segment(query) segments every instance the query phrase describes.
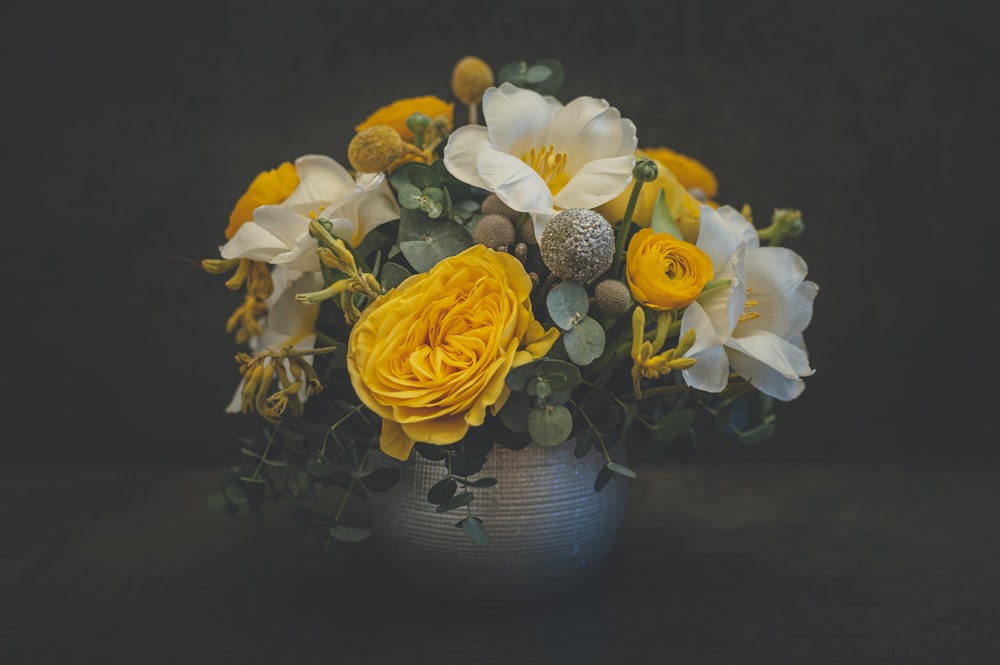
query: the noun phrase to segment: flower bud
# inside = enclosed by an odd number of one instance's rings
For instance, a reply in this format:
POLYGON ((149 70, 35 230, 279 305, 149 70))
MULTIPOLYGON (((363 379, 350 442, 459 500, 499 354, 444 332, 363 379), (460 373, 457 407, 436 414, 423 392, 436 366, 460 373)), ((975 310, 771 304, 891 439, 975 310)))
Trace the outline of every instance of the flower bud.
POLYGON ((432 120, 427 114, 418 111, 409 116, 406 121, 406 127, 416 135, 420 135, 424 133, 430 125, 432 120))
POLYGON ((455 96, 463 103, 469 105, 476 104, 481 100, 486 89, 493 85, 494 79, 493 72, 486 62, 476 56, 466 56, 457 63, 453 71, 452 80, 452 90, 455 96))
POLYGON ((583 284, 588 284, 606 271, 611 266, 615 249, 614 231, 609 222, 601 215, 593 210, 578 208, 561 211, 550 219, 543 230, 540 240, 541 257, 545 264, 556 276, 583 284))
POLYGON ((508 218, 498 214, 488 214, 482 216, 477 222, 472 234, 474 241, 495 250, 506 250, 515 239, 516 235, 513 224, 508 218))
POLYGON ((658 175, 658 169, 657 165, 654 161, 647 158, 639 158, 633 168, 632 173, 635 179, 643 183, 656 181, 658 175))
POLYGON ((611 318, 616 318, 627 312, 633 301, 628 286, 619 280, 613 279, 604 279, 595 288, 594 294, 596 303, 603 314, 611 318))
POLYGON ((348 158, 351 165, 356 171, 364 173, 378 173, 383 171, 406 151, 406 145, 395 129, 386 125, 376 125, 363 130, 357 134, 351 142, 348 149, 348 158))

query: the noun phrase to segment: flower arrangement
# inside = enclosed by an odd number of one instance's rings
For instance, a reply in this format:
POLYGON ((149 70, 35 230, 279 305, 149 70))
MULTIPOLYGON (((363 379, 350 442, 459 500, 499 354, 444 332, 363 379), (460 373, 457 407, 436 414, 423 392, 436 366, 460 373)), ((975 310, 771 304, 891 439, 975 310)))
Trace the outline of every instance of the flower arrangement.
POLYGON ((350 497, 389 490, 399 478, 398 468, 371 465, 372 454, 405 460, 414 455, 441 462, 441 479, 427 492, 428 511, 460 511, 458 525, 475 543, 489 543, 488 525, 476 515, 476 492, 504 492, 493 478, 477 476, 494 447, 572 446, 578 458, 597 450, 607 461, 593 480, 597 493, 617 476, 636 477, 620 453, 630 446, 660 446, 686 436, 696 443, 716 438, 755 442, 774 432, 773 400, 794 400, 812 371, 802 338, 819 287, 806 279, 806 262, 781 242, 803 231, 800 211, 776 208, 767 227, 756 228, 749 209, 719 204, 717 179, 701 162, 661 147, 639 149, 637 127, 604 99, 586 96, 559 101, 564 69, 555 61, 509 63, 496 73, 481 59, 470 56, 458 62, 451 77, 455 103, 428 96, 393 101, 360 123, 346 153, 350 169, 329 156, 307 155, 259 174, 234 206, 219 257, 201 262, 210 274, 231 274, 225 286, 245 293, 226 326, 245 349, 236 355, 241 380, 228 410, 260 417, 260 433, 243 441, 240 461, 223 473, 222 490, 209 503, 226 512, 260 517, 264 502, 309 498, 325 487, 341 488, 343 498, 333 515, 299 504, 294 513, 303 521, 328 527, 331 538, 352 541, 368 536, 367 528, 342 523, 343 507, 350 497), (466 122, 456 122, 455 104, 469 112, 466 122))

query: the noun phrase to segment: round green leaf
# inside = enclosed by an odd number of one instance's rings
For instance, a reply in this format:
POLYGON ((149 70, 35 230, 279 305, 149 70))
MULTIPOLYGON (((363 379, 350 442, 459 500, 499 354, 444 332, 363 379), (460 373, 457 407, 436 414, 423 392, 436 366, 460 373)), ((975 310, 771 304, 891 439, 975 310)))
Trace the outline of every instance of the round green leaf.
POLYGON ((433 485, 427 493, 427 499, 429 503, 436 505, 443 504, 454 496, 458 486, 455 480, 451 478, 445 478, 433 485))
POLYGON ((514 433, 523 434, 528 432, 528 417, 531 410, 531 401, 525 393, 521 392, 512 392, 504 406, 498 414, 501 421, 506 428, 514 433))
POLYGON ((525 82, 531 85, 533 85, 541 83, 550 77, 553 72, 547 65, 540 63, 530 65, 524 75, 525 82))
POLYGON ((443 259, 453 256, 472 246, 473 240, 467 231, 459 224, 447 218, 430 219, 424 212, 403 209, 401 213, 399 235, 399 247, 409 263, 419 272, 426 272, 443 259))
POLYGON ((594 318, 586 317, 573 327, 562 335, 563 342, 570 360, 578 366, 587 366, 603 354, 605 346, 605 330, 594 318))
POLYGON ((553 406, 543 409, 532 409, 528 415, 528 432, 534 442, 543 446, 550 446, 557 445, 566 441, 572 432, 573 421, 571 412, 565 407, 561 406, 553 406))
POLYGON ((586 317, 589 310, 589 297, 585 288, 576 282, 565 280, 550 290, 546 298, 546 305, 550 316, 557 326, 566 331, 572 330, 580 321, 586 317))
POLYGON ((380 279, 380 284, 384 292, 394 288, 412 274, 407 269, 397 263, 392 262, 388 262, 381 268, 380 279))
POLYGON ((479 518, 470 516, 460 521, 459 524, 467 536, 475 543, 481 545, 488 545, 490 541, 489 535, 482 522, 479 518))
POLYGON ((338 540, 346 542, 358 542, 367 539, 373 532, 368 529, 335 525, 329 528, 329 532, 332 537, 338 540))

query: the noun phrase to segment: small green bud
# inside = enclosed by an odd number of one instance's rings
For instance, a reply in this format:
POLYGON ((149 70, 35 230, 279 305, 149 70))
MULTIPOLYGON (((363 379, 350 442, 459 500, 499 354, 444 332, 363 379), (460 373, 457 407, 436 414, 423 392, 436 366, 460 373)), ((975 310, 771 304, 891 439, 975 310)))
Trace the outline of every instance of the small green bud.
POLYGON ((658 169, 657 165, 654 161, 647 158, 639 158, 632 171, 633 176, 640 182, 651 182, 656 180, 658 176, 658 169))
POLYGON ((785 235, 792 237, 799 237, 804 231, 804 224, 801 211, 793 209, 775 209, 772 218, 772 223, 778 226, 781 232, 785 235))
POLYGON ((512 222, 507 218, 498 214, 488 214, 481 217, 476 224, 472 234, 474 241, 492 249, 505 251, 516 238, 515 230, 512 222))
POLYGON ((602 314, 611 318, 616 318, 626 313, 632 304, 632 297, 628 286, 619 280, 613 279, 606 279, 598 283, 594 291, 595 301, 602 314))
POLYGON ((406 121, 406 125, 408 129, 418 135, 423 134, 431 124, 432 120, 427 114, 420 112, 415 112, 408 117, 406 121))

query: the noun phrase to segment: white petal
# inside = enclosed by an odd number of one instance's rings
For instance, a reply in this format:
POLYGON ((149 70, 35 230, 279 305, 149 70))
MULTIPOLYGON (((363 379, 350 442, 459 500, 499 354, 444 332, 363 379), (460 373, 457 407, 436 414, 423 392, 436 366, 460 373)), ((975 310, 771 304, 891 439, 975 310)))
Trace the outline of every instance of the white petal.
POLYGON ((734 370, 742 376, 749 379, 752 385, 765 394, 783 401, 789 401, 799 396, 805 388, 805 382, 799 377, 789 378, 758 360, 732 349, 728 349, 729 360, 734 370))
POLYGON ((553 209, 551 192, 538 173, 517 157, 492 149, 486 149, 480 154, 477 167, 480 176, 487 185, 486 189, 495 193, 502 201, 515 210, 522 212, 537 213, 550 213, 553 209))
POLYGON ((278 206, 262 206, 255 209, 253 222, 258 226, 264 229, 280 240, 289 248, 294 246, 300 236, 308 234, 309 218, 278 206))
POLYGON ((480 177, 477 166, 480 153, 489 147, 489 136, 488 131, 485 127, 478 125, 464 125, 451 134, 448 139, 444 149, 443 159, 445 167, 455 178, 470 185, 483 189, 488 189, 487 183, 480 177))
POLYGON ((709 392, 720 392, 728 383, 729 365, 722 341, 718 336, 713 322, 699 303, 695 302, 688 306, 684 312, 680 334, 682 338, 690 329, 695 331, 695 343, 685 356, 696 359, 696 363, 691 369, 683 371, 683 377, 688 384, 697 389, 709 392))
POLYGON ((553 201, 554 205, 560 208, 594 208, 618 196, 628 185, 631 180, 631 174, 635 159, 631 151, 628 155, 591 161, 573 176, 569 182, 555 197, 553 201))
POLYGON ((740 337, 732 337, 725 342, 726 347, 744 354, 768 366, 786 378, 792 379, 810 375, 815 372, 809 365, 807 353, 803 349, 767 331, 758 331, 751 335, 740 337))
POLYGON ((616 155, 622 141, 622 127, 620 114, 618 110, 610 106, 606 100, 583 96, 574 99, 553 116, 544 143, 554 145, 555 151, 567 153, 567 171, 572 174, 581 169, 587 162, 616 155))
POLYGON ((520 157, 533 147, 542 147, 552 116, 549 104, 542 96, 533 91, 516 87, 506 81, 498 88, 490 88, 483 94, 483 114, 491 142, 497 149, 520 157))
POLYGON ((332 202, 348 194, 354 187, 354 180, 345 168, 331 158, 323 155, 307 155, 297 159, 295 165, 300 181, 298 186, 282 205, 287 208, 302 212, 306 212, 320 205, 332 202))
POLYGON ((287 245, 268 231, 251 222, 247 222, 242 225, 234 236, 224 245, 220 249, 220 255, 226 259, 246 258, 268 262, 276 255, 288 250, 287 245))
POLYGON ((722 265, 730 259, 740 244, 744 243, 751 247, 751 242, 758 242, 756 232, 753 226, 740 215, 727 206, 723 206, 717 210, 703 204, 701 208, 697 246, 708 254, 712 261, 714 270, 718 272, 722 269, 722 265), (731 212, 737 214, 734 218, 731 212))
POLYGON ((818 292, 818 286, 813 282, 804 281, 806 270, 805 262, 790 249, 779 247, 761 247, 747 252, 747 282, 750 289, 747 297, 757 302, 752 308, 760 317, 743 321, 739 326, 741 336, 760 330, 767 330, 787 340, 801 333, 808 325, 812 316, 814 300, 818 292))
POLYGON ((305 337, 313 334, 316 319, 319 312, 319 304, 306 305, 295 300, 296 293, 316 291, 324 287, 320 273, 305 273, 287 285, 280 291, 276 290, 277 297, 270 302, 267 323, 260 341, 263 349, 274 349, 286 345, 292 340, 297 348, 311 348, 301 346, 305 337))

